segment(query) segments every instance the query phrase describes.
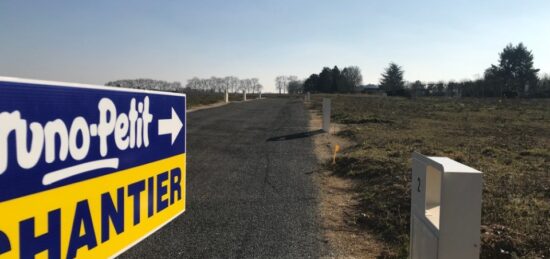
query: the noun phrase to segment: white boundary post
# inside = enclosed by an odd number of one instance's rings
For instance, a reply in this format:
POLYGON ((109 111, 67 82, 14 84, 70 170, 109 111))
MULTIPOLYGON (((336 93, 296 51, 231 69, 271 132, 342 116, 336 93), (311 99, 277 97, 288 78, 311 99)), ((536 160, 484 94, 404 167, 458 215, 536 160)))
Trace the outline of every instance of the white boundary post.
POLYGON ((323 127, 323 131, 327 132, 328 134, 330 131, 330 127, 331 107, 331 99, 327 98, 323 98, 322 109, 323 117, 323 121, 322 123, 323 127))
POLYGON ((225 103, 228 103, 229 101, 229 97, 227 89, 225 92, 225 103))
POLYGON ((243 101, 247 101, 246 91, 243 91, 243 101))
POLYGON ((480 248, 480 234, 482 191, 482 172, 445 157, 429 157, 413 152, 412 159, 411 208, 410 231, 410 259, 472 259, 479 258, 480 248))

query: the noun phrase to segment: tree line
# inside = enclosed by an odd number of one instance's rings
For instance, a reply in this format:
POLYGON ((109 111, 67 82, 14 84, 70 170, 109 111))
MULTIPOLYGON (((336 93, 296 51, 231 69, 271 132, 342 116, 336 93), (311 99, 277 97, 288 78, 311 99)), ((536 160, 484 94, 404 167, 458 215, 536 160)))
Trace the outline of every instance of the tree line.
POLYGON ((181 83, 176 81, 174 82, 169 82, 161 80, 147 79, 124 79, 122 80, 111 81, 104 84, 107 86, 122 87, 127 88, 142 89, 149 90, 166 91, 175 92, 183 88, 181 83))
POLYGON ((213 77, 206 79, 202 79, 195 77, 188 80, 186 87, 190 89, 200 90, 205 91, 222 92, 226 92, 235 93, 244 91, 250 93, 258 93, 262 91, 263 87, 259 82, 259 78, 241 79, 233 76, 223 77, 224 78, 213 77))
POLYGON ((280 94, 286 91, 288 93, 296 93, 297 89, 294 89, 290 86, 297 83, 299 83, 298 77, 293 75, 287 76, 283 75, 281 76, 277 76, 275 79, 275 86, 277 90, 280 94))
POLYGON ((380 82, 380 89, 389 95, 406 96, 435 96, 484 97, 550 97, 550 77, 547 75, 540 77, 538 75, 539 69, 534 68, 533 61, 534 57, 531 51, 527 49, 524 44, 520 43, 516 45, 508 44, 499 55, 498 63, 486 69, 482 78, 474 80, 465 80, 457 82, 453 81, 445 82, 442 81, 425 83, 418 80, 411 83, 406 83, 403 79, 404 70, 398 65, 391 62, 382 75, 380 82))
POLYGON ((331 93, 350 93, 355 92, 362 82, 362 77, 360 69, 356 66, 345 67, 342 71, 336 66, 331 69, 325 66, 319 74, 313 74, 303 81, 298 79, 296 76, 278 76, 275 80, 277 90, 281 93, 286 90, 287 93, 294 94, 306 92, 331 93))
POLYGON ((358 86, 360 86, 363 80, 361 70, 356 66, 350 66, 340 70, 336 65, 331 69, 325 66, 319 74, 311 74, 303 83, 303 91, 308 92, 337 93, 351 93, 356 91, 358 86))
MULTIPOLYGON (((534 54, 522 43, 516 45, 508 44, 499 55, 499 59, 497 65, 492 65, 485 70, 482 78, 471 80, 454 81, 424 82, 418 80, 411 82, 406 82, 403 77, 404 71, 402 67, 392 62, 385 69, 381 76, 378 91, 397 96, 448 96, 481 97, 550 97, 550 75, 538 76, 540 70, 533 67, 534 54)), ((277 89, 287 89, 287 93, 315 92, 322 93, 352 93, 366 90, 359 87, 363 80, 360 69, 355 66, 346 67, 341 70, 336 66, 332 68, 324 67, 319 74, 312 74, 302 82, 295 77, 281 76, 276 78, 277 89)))
POLYGON ((249 93, 258 93, 262 91, 263 87, 257 78, 245 79, 240 79, 234 76, 229 76, 227 77, 213 77, 205 79, 201 79, 196 77, 188 80, 184 88, 180 82, 169 82, 161 80, 147 79, 130 79, 111 81, 106 83, 107 86, 123 87, 130 88, 152 90, 176 92, 187 92, 192 91, 211 92, 215 92, 219 93, 224 92, 235 93, 245 91, 249 93))

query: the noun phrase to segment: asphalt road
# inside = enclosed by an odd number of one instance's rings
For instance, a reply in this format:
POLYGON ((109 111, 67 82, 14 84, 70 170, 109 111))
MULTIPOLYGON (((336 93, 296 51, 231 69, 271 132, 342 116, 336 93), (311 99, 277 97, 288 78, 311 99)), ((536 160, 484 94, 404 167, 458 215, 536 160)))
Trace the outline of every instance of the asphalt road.
POLYGON ((129 258, 270 258, 276 257, 293 258, 316 257, 326 255, 326 247, 322 241, 317 209, 317 194, 310 174, 316 167, 316 159, 312 150, 312 140, 302 133, 308 132, 308 115, 301 101, 285 99, 264 99, 230 104, 221 107, 188 113, 187 160, 187 210, 181 216, 125 253, 120 257, 129 258))

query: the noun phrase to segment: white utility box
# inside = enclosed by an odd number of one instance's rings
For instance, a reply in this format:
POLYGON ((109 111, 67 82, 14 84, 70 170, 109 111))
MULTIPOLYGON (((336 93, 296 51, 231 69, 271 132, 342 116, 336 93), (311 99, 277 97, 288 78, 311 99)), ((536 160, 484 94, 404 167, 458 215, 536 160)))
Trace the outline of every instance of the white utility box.
POLYGON ((445 157, 430 157, 417 153, 413 153, 412 158, 411 207, 410 238, 410 259, 417 259, 462 259, 479 258, 480 246, 480 234, 482 187, 482 172, 445 157))
POLYGON ((331 108, 331 99, 327 98, 323 98, 322 107, 323 118, 322 123, 322 127, 324 132, 330 133, 330 128, 331 108))

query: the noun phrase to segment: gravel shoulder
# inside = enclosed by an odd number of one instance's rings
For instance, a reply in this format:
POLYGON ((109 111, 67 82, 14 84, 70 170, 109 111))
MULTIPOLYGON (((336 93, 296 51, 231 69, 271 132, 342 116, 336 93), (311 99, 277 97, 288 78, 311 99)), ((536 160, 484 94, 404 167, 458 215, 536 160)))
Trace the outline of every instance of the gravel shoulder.
MULTIPOLYGON (((325 168, 324 164, 332 162, 335 146, 339 144, 341 151, 355 144, 348 140, 337 136, 338 134, 345 126, 340 124, 332 123, 330 134, 321 134, 313 136, 314 151, 320 166, 314 177, 315 182, 319 190, 319 213, 321 217, 321 222, 323 230, 323 237, 329 244, 331 251, 330 257, 337 258, 376 258, 384 251, 384 245, 373 236, 356 224, 356 220, 353 215, 356 215, 357 208, 359 204, 360 194, 357 183, 353 179, 337 176, 325 168)), ((311 129, 318 129, 322 127, 322 114, 318 111, 313 109, 309 109, 310 119, 309 123, 311 129)), ((339 151, 336 155, 337 160, 339 156, 339 151)))

